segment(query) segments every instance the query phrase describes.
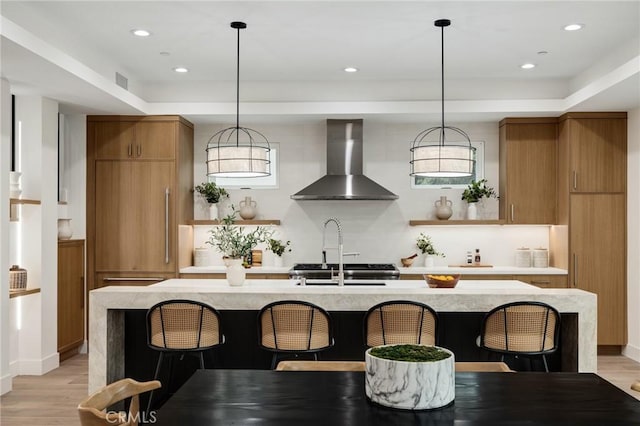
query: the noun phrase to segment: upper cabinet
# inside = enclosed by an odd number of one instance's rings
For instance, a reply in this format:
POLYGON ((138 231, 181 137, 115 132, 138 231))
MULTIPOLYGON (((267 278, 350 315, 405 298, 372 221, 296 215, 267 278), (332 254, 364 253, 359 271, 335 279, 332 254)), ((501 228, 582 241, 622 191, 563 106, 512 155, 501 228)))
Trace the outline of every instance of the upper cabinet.
POLYGON ((508 118, 500 121, 499 144, 500 177, 499 190, 500 218, 510 224, 556 224, 557 182, 557 132, 557 118, 508 118))
POLYGON ((615 113, 569 113, 560 117, 559 126, 560 149, 561 163, 570 165, 561 178, 561 185, 567 185, 569 192, 577 193, 594 192, 624 192, 626 188, 626 163, 627 141, 626 113, 615 113))
POLYGON ((127 159, 132 160, 136 159, 143 160, 171 160, 175 158, 175 141, 177 137, 175 124, 161 117, 154 117, 145 121, 113 121, 113 116, 94 116, 89 135, 89 143, 93 144, 97 160, 120 160, 127 159))

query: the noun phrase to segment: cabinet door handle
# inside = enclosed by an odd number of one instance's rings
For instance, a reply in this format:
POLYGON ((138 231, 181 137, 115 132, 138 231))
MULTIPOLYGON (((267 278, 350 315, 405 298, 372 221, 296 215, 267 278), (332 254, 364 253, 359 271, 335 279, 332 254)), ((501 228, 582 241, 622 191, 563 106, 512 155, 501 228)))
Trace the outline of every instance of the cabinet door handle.
POLYGON ((128 151, 127 149, 128 155, 128 157, 132 157, 132 144, 129 144, 128 147, 128 151))
POLYGON ((80 292, 81 296, 80 301, 81 301, 80 305, 81 309, 84 309, 85 294, 84 287, 84 278, 82 275, 80 278, 80 286, 81 290, 80 292))
POLYGON ((514 204, 511 204, 510 207, 511 222, 514 222, 514 204))
POLYGON ((162 281, 166 278, 160 277, 106 277, 102 279, 105 282, 113 282, 134 281, 162 281))
POLYGON ((137 157, 140 157, 141 155, 141 145, 137 145, 137 157))
POLYGON ((546 280, 533 280, 529 283, 534 284, 550 284, 550 281, 546 280))
POLYGON ((168 187, 165 190, 165 263, 168 264, 169 262, 169 199, 170 191, 168 187))
POLYGON ((574 252, 573 257, 573 287, 577 287, 578 277, 578 270, 577 266, 578 260, 577 256, 574 252))
POLYGON ((577 173, 574 169, 573 171, 573 189, 576 190, 577 190, 577 173))

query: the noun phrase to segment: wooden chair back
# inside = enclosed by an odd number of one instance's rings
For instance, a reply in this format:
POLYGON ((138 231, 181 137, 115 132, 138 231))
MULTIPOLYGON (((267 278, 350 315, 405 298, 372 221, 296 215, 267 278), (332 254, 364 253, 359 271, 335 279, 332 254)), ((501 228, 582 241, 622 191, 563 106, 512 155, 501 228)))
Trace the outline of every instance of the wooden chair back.
POLYGON ((139 395, 141 394, 161 387, 160 381, 138 382, 130 378, 125 378, 106 386, 89 396, 78 405, 78 409, 81 426, 136 426, 141 422, 142 418, 139 408, 139 395), (129 412, 108 411, 109 406, 110 407, 131 397, 129 412))

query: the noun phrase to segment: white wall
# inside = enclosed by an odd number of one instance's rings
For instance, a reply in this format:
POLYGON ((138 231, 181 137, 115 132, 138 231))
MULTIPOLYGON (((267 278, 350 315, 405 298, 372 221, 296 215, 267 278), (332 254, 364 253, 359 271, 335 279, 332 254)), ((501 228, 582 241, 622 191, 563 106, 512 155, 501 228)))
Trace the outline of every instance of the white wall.
POLYGON ((628 344, 622 353, 640 363, 640 264, 638 260, 640 256, 640 210, 640 190, 638 186, 640 179, 640 109, 636 109, 628 113, 628 141, 627 208, 627 276, 628 283, 627 289, 628 331, 628 344))
MULTIPOLYGON (((326 120, 319 120, 283 125, 245 124, 266 135, 269 140, 280 144, 279 189, 253 190, 231 190, 230 200, 223 204, 223 208, 232 203, 236 205, 248 195, 257 202, 259 219, 281 219, 281 225, 278 230, 281 238, 292 240, 292 252, 286 254, 285 263, 320 261, 323 222, 330 217, 337 217, 343 224, 345 251, 357 251, 361 253, 358 262, 385 262, 399 263, 400 258, 418 251, 414 241, 421 231, 432 236, 437 249, 448 256, 436 262, 441 265, 464 263, 466 252, 479 248, 485 262, 497 265, 513 265, 515 261, 515 249, 519 247, 548 247, 548 226, 451 226, 409 227, 409 219, 435 219, 434 203, 443 194, 453 201, 454 214, 452 219, 463 218, 466 204, 460 200, 462 189, 410 189, 409 152, 410 143, 418 132, 435 124, 406 124, 369 122, 364 119, 364 171, 366 175, 399 196, 397 201, 293 201, 290 196, 326 173, 326 120)), ((455 123, 470 134, 472 141, 485 141, 485 174, 491 187, 498 188, 498 123, 455 123)), ((194 178, 196 183, 205 181, 205 148, 209 137, 223 127, 200 125, 195 128, 194 178)), ((198 226, 194 238, 195 246, 203 246, 209 228, 198 226)), ((497 200, 489 200, 486 207, 487 218, 497 218, 497 200)), ((197 199, 194 213, 196 218, 206 218, 206 205, 197 199)), ((211 255, 213 264, 221 264, 220 256, 211 255)), ((335 254, 329 253, 329 261, 335 261, 335 254)), ((335 232, 332 227, 329 238, 334 238, 335 232)))
POLYGON ((10 168, 10 142, 11 120, 11 98, 9 82, 4 79, 0 79, 0 225, 0 272, 0 318, 0 395, 10 391, 12 387, 10 368, 10 337, 9 280, 8 270, 9 266, 9 230, 7 225, 9 221, 9 186, 8 179, 10 168))

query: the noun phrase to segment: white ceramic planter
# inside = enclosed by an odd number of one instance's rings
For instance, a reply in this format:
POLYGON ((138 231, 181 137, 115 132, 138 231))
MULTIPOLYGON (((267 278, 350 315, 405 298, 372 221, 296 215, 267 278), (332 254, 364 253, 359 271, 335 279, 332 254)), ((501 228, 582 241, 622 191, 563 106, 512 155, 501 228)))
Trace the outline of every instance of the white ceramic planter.
POLYGON ((242 264, 244 259, 228 259, 228 263, 227 270, 226 274, 227 280, 230 286, 242 286, 245 280, 246 276, 246 271, 242 264))
POLYGON ((384 406, 400 409, 413 410, 421 410, 441 408, 453 402, 455 398, 455 358, 452 352, 444 348, 439 348, 451 354, 449 358, 443 360, 430 362, 410 362, 389 360, 375 357, 370 354, 371 349, 367 350, 365 354, 366 369, 365 388, 366 395, 371 401, 384 406))

